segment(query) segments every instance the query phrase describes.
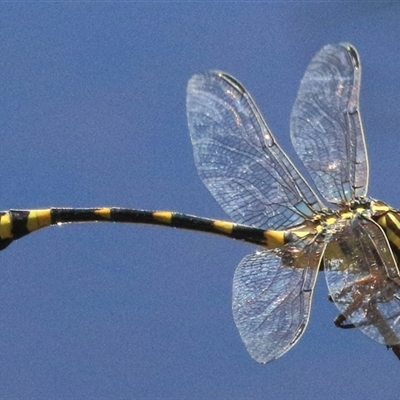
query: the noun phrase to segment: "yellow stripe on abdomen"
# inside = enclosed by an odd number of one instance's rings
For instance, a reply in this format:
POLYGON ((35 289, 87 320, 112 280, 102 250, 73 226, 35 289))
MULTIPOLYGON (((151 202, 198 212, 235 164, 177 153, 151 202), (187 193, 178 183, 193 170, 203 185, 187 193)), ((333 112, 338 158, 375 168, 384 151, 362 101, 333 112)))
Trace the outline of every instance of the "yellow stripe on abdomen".
POLYGON ((111 209, 107 207, 103 207, 105 208, 100 208, 94 211, 95 214, 98 215, 103 218, 106 219, 110 220, 111 218, 111 209))
POLYGON ((172 213, 167 211, 158 211, 152 213, 153 218, 157 221, 170 225, 172 220, 172 213))
POLYGON ((214 228, 218 231, 224 232, 228 234, 230 234, 232 233, 234 224, 230 222, 225 221, 215 220, 213 223, 214 228))
POLYGON ((10 214, 7 212, 0 216, 0 239, 12 239, 12 226, 10 214))
POLYGON ((285 231, 266 230, 264 233, 264 237, 265 237, 267 243, 267 247, 270 248, 278 247, 282 246, 286 244, 285 235, 285 231))
POLYGON ((51 210, 49 209, 44 209, 40 210, 33 210, 29 212, 26 223, 26 227, 27 231, 31 232, 44 227, 52 225, 51 224, 51 210))

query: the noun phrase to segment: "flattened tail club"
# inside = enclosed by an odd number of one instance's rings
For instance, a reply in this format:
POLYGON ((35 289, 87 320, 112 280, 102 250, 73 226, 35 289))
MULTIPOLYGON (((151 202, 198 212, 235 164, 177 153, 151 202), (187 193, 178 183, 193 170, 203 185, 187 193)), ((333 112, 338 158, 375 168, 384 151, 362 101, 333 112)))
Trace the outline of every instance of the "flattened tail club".
POLYGON ((32 232, 45 227, 70 223, 105 222, 156 225, 210 233, 235 239, 269 248, 279 247, 299 238, 295 233, 289 231, 271 230, 265 230, 253 227, 220 220, 199 217, 191 215, 167 211, 153 211, 111 207, 101 207, 99 208, 57 208, 22 210, 12 210, 0 212, 0 250, 5 248, 14 241, 32 232))

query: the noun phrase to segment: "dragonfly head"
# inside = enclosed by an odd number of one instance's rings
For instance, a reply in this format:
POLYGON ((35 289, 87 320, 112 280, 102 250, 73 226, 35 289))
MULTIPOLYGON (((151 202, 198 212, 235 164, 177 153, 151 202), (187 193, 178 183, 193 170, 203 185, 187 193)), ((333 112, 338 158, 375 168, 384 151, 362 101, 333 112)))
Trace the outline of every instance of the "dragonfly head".
POLYGON ((369 198, 365 197, 357 197, 350 201, 349 205, 349 209, 354 212, 358 212, 362 213, 362 212, 371 208, 371 201, 369 198))

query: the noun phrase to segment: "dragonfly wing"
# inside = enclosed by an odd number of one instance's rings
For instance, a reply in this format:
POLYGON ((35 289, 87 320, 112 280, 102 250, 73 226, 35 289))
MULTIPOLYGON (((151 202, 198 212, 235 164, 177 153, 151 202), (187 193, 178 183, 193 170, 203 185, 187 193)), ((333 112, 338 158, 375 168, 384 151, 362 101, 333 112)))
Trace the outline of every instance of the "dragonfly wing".
POLYGON ((358 327, 365 334, 381 343, 391 346, 400 343, 400 274, 388 241, 381 227, 372 220, 361 217, 357 217, 352 220, 341 230, 333 235, 326 247, 324 258, 324 265, 327 282, 332 299, 346 320, 358 327))
POLYGON ((362 197, 366 195, 368 183, 368 160, 359 107, 359 98, 361 69, 358 55, 354 47, 348 44, 340 44, 324 46, 311 61, 302 80, 292 112, 291 119, 291 136, 293 144, 301 160, 308 170, 318 189, 327 201, 332 203, 343 204, 357 197, 362 197))
POLYGON ((241 337, 250 355, 257 361, 261 363, 266 363, 281 356, 297 343, 304 331, 308 323, 313 290, 315 284, 324 243, 315 241, 304 246, 304 242, 296 245, 286 246, 278 250, 267 250, 254 253, 244 258, 236 269, 233 282, 233 316, 241 337))
POLYGON ((189 82, 187 92, 187 113, 195 160, 200 177, 217 201, 235 222, 261 228, 281 229, 300 224, 321 209, 321 204, 309 186, 276 142, 250 95, 235 79, 222 72, 211 72, 193 76, 189 82))

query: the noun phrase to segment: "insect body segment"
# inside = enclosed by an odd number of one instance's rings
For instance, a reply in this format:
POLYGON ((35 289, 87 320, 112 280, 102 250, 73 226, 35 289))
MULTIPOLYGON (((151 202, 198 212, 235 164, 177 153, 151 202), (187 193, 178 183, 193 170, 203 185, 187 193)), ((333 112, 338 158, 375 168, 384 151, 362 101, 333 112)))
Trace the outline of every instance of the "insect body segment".
POLYGON ((291 241, 298 240, 296 234, 288 231, 265 230, 248 226, 225 221, 216 220, 167 211, 153 211, 104 207, 100 208, 75 209, 71 208, 56 208, 33 210, 11 210, 7 212, 3 212, 0 218, 0 246, 2 250, 13 241, 34 231, 47 226, 67 223, 90 222, 140 223, 158 225, 207 232, 240 240, 270 248, 280 247, 291 241))
POLYGON ((382 227, 386 235, 397 261, 399 260, 400 254, 400 215, 398 212, 394 212, 394 210, 389 210, 382 215, 376 218, 376 222, 382 227))

